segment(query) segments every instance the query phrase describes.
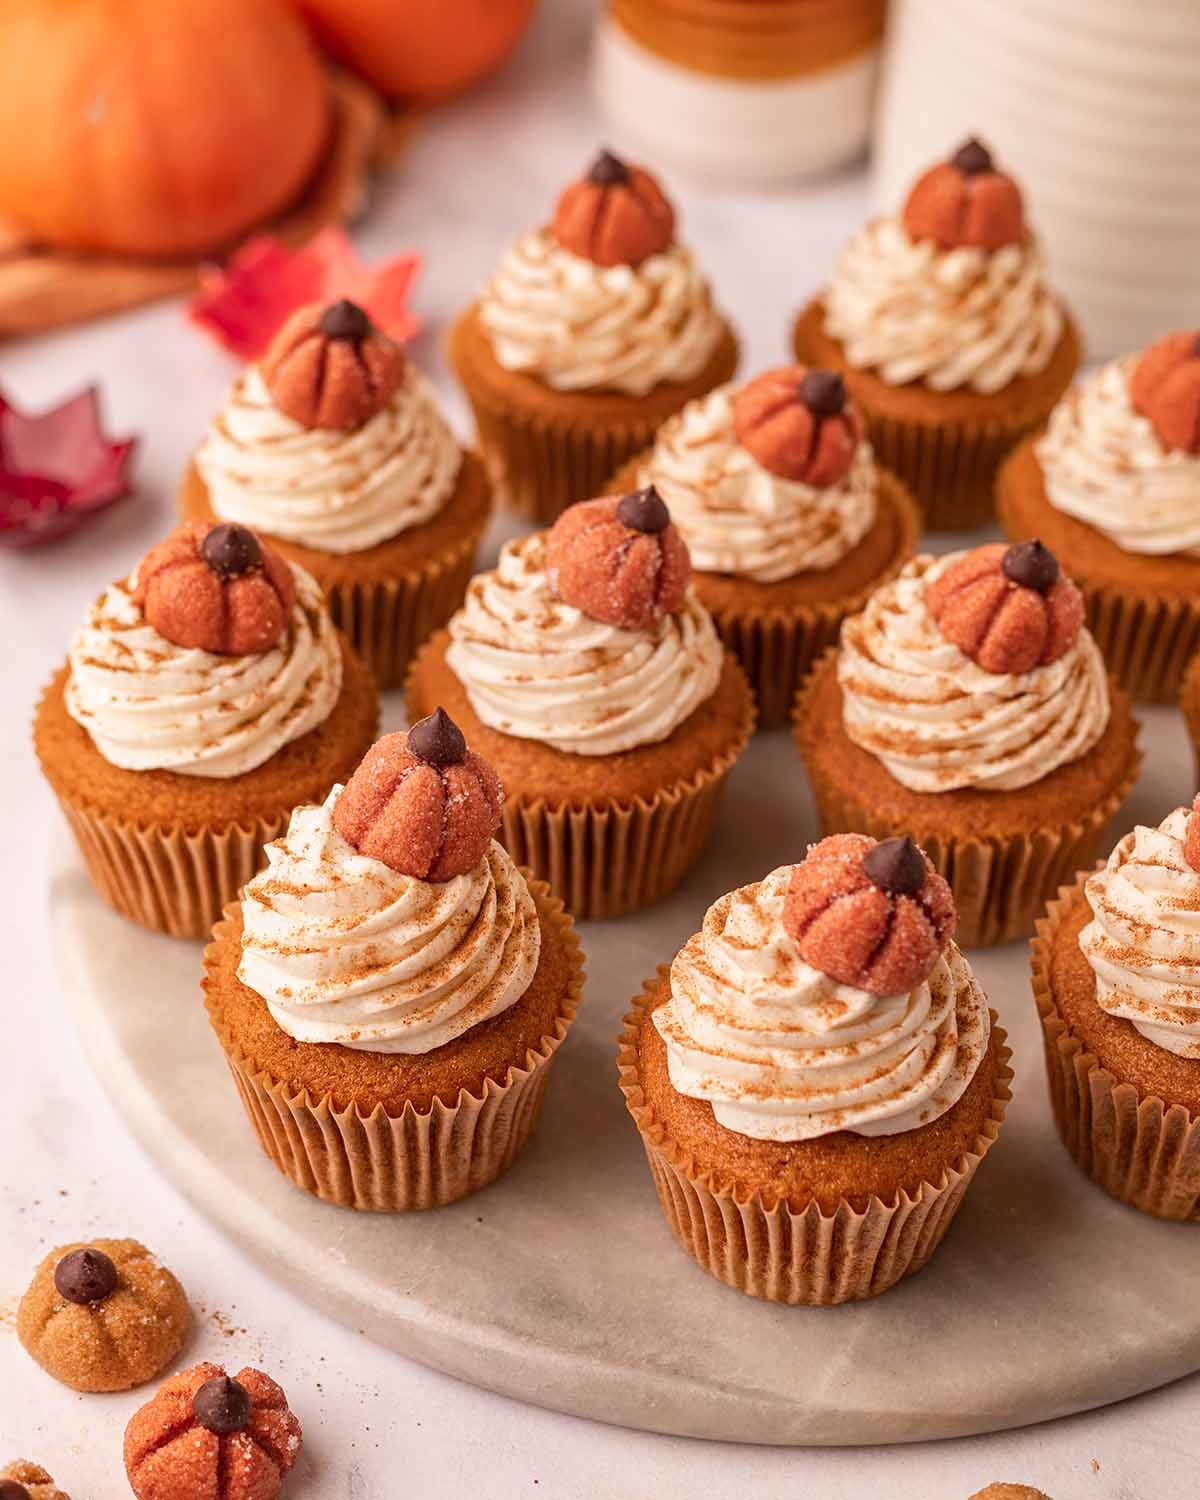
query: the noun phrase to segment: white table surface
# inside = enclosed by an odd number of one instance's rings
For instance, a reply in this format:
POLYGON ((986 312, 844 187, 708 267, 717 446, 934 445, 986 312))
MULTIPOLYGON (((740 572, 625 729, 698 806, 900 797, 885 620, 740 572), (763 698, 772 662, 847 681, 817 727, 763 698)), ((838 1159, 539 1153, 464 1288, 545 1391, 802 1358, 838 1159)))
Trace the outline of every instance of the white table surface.
MULTIPOLYGON (((0 351, 0 386, 35 410, 91 379, 102 380, 111 427, 141 433, 137 496, 61 546, 21 555, 0 553, 0 649, 4 657, 0 753, 7 833, 0 859, 4 897, 4 1081, 0 1103, 0 1463, 18 1454, 42 1461, 77 1500, 116 1500, 129 1495, 119 1455, 124 1421, 146 1395, 80 1397, 46 1377, 21 1351, 12 1328, 15 1305, 37 1260, 57 1243, 92 1235, 134 1235, 152 1246, 183 1280, 198 1316, 189 1358, 260 1364, 283 1381, 306 1428, 304 1455, 284 1494, 326 1500, 399 1500, 399 1496, 626 1500, 679 1495, 716 1500, 753 1493, 760 1500, 961 1500, 995 1478, 1037 1484, 1057 1500, 1184 1500, 1198 1494, 1200 1376, 1110 1409, 1024 1431, 918 1447, 810 1451, 724 1446, 627 1432, 526 1407, 420 1368, 323 1318, 274 1285, 189 1207, 134 1147, 84 1064, 58 994, 46 912, 47 827, 57 815, 28 745, 28 721, 37 692, 60 657, 87 601, 170 527, 175 480, 235 366, 184 323, 175 303, 0 351)), ((448 318, 483 278, 508 238, 542 211, 605 135, 588 99, 585 60, 590 4, 549 0, 534 31, 499 78, 428 124, 380 194, 358 240, 369 257, 412 246, 429 256, 417 298, 428 329, 412 352, 437 378, 456 422, 465 431, 463 402, 450 387, 437 343, 448 318)), ((784 195, 759 199, 674 183, 685 226, 744 336, 748 369, 784 358, 789 314, 820 280, 839 244, 866 211, 865 181, 857 174, 784 195)))

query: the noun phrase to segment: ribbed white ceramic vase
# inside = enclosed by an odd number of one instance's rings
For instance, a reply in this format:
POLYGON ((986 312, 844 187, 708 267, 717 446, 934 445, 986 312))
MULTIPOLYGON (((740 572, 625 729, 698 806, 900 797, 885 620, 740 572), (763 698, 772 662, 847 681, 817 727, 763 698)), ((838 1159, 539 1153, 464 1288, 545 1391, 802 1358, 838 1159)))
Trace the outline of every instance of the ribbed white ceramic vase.
POLYGON ((880 102, 875 124, 875 175, 879 206, 897 206, 915 174, 973 132, 981 136, 1021 181, 1058 285, 1082 322, 1090 356, 1104 356, 1139 347, 1161 333, 1200 319, 1200 0, 892 0, 880 102))

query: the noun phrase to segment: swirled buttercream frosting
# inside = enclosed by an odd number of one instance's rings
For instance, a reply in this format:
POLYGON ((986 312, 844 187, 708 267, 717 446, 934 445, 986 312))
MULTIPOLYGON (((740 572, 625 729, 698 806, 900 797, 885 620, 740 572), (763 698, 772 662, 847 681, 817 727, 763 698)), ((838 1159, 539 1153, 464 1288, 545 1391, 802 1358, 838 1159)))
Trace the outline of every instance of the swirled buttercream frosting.
POLYGON ((718 1123, 742 1135, 773 1141, 805 1141, 845 1129, 864 1136, 891 1135, 919 1128, 949 1111, 966 1090, 986 1051, 991 1027, 986 1000, 960 950, 951 942, 926 980, 907 993, 883 996, 833 981, 801 959, 782 922, 791 869, 784 866, 761 881, 720 898, 707 912, 702 929, 685 944, 670 969, 670 998, 651 1017, 666 1044, 670 1079, 677 1092, 709 1102, 718 1123))
POLYGON ((133 596, 137 576, 111 586, 93 606, 70 647, 66 707, 110 764, 130 770, 164 769, 187 775, 230 779, 253 769, 326 720, 340 696, 342 677, 342 654, 324 596, 310 574, 292 564, 297 598, 286 630, 275 644, 260 654, 224 655, 176 645, 151 627, 133 596))
POLYGON ((540 928, 535 904, 525 881, 503 848, 493 841, 472 871, 437 884, 399 873, 380 861, 358 853, 333 827, 333 810, 342 788, 337 786, 323 805, 296 809, 285 837, 267 846, 267 867, 245 887, 242 900, 244 935, 238 978, 265 1000, 277 1024, 297 1042, 331 1043, 379 1053, 425 1054, 508 1009, 526 993, 540 956, 540 928))
POLYGON ((1097 743, 1107 726, 1110 710, 1107 674, 1096 642, 1085 627, 1061 657, 1023 673, 993 673, 982 668, 943 636, 925 601, 926 586, 966 554, 956 553, 937 558, 923 554, 906 565, 899 576, 874 594, 862 613, 844 622, 836 672, 843 692, 843 722, 848 738, 878 758, 895 780, 918 793, 978 788, 1002 791, 1028 786, 1083 755, 1097 743))
POLYGON ((897 217, 883 217, 867 225, 844 250, 825 295, 826 330, 843 345, 846 358, 852 367, 872 370, 889 386, 918 381, 937 392, 967 388, 983 394, 997 393, 1018 377, 1038 374, 1048 363, 1063 334, 1064 320, 1061 307, 1047 285, 1041 254, 1031 239, 990 252, 972 247, 943 250, 932 239, 912 240, 897 217))
POLYGON ((304 426, 275 407, 259 369, 253 367, 235 383, 196 456, 196 465, 207 486, 212 510, 222 520, 244 524, 261 532, 336 555, 363 551, 435 517, 451 497, 461 464, 461 451, 441 413, 428 380, 410 363, 388 403, 361 426, 347 430, 304 426))
POLYGON ((1050 503, 1059 510, 1097 529, 1126 552, 1149 555, 1184 554, 1200 557, 1200 455, 1163 445, 1150 421, 1132 406, 1129 382, 1138 357, 1132 356, 1109 362, 1073 388, 1058 404, 1036 449, 1050 503))
POLYGON ((825 488, 780 477, 762 466, 737 440, 733 425, 733 386, 724 386, 693 402, 660 429, 652 453, 639 471, 639 484, 654 484, 668 505, 673 520, 688 545, 694 567, 700 571, 731 574, 767 583, 833 567, 854 549, 873 524, 877 511, 878 473, 869 443, 860 442, 847 474, 825 488))
POLYGON ((489 727, 520 738, 540 741, 562 751, 583 755, 607 755, 663 740, 713 694, 720 679, 724 654, 710 616, 689 588, 681 608, 646 630, 629 630, 594 620, 556 595, 546 571, 543 533, 506 544, 497 569, 472 579, 463 608, 450 620, 447 662, 464 687, 477 716, 489 727))
POLYGON ((712 303, 711 292, 690 251, 677 244, 634 265, 600 266, 562 248, 545 230, 526 233, 508 251, 480 297, 479 316, 498 363, 506 369, 524 373, 559 391, 613 391, 642 396, 659 384, 692 379, 704 369, 722 339, 723 323, 712 303))
POLYGON ((1080 933, 1079 945, 1096 977, 1096 1002, 1105 1013, 1130 1021, 1146 1040, 1180 1057, 1200 1059, 1200 874, 1185 857, 1189 810, 1180 807, 1155 828, 1140 826, 1119 841, 1103 869, 1088 877, 1084 891, 1094 917, 1080 933))

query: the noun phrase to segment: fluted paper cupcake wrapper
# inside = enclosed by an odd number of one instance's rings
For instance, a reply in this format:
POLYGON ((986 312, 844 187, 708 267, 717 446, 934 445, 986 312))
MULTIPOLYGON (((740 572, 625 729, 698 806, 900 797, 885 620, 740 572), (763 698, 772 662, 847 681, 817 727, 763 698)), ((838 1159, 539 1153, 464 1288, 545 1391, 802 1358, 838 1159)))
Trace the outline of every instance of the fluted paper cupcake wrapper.
MULTIPOLYGON (((749 679, 758 706, 758 729, 772 729, 789 722, 797 690, 819 657, 838 640, 843 619, 862 610, 872 593, 897 576, 904 564, 915 554, 921 531, 920 512, 905 488, 891 473, 879 470, 880 487, 887 490, 900 517, 901 537, 894 561, 863 588, 841 600, 769 609, 717 606, 707 596, 704 572, 695 572, 692 579, 702 603, 708 608, 724 645, 735 655, 749 679)), ((640 462, 649 456, 643 452, 614 475, 607 487, 619 493, 636 488, 640 462)))
MULTIPOLYGON (((522 412, 514 403, 501 401, 472 375, 471 369, 459 361, 455 367, 472 407, 479 435, 479 446, 496 493, 509 509, 537 525, 550 525, 569 504, 603 494, 605 483, 619 467, 650 445, 661 423, 696 395, 695 382, 684 385, 677 404, 657 410, 654 417, 607 419, 598 413, 581 417, 576 411, 559 419, 545 413, 522 412)), ((729 329, 704 388, 709 390, 732 379, 738 365, 739 345, 729 329)))
POLYGON ((263 847, 282 833, 288 821, 287 812, 244 828, 239 825, 190 833, 180 828, 121 821, 59 797, 59 803, 83 857, 92 883, 106 902, 124 916, 146 928, 175 937, 205 939, 225 907, 264 863, 263 847))
MULTIPOLYGON (((957 916, 955 937, 962 947, 984 947, 1029 935, 1050 896, 1080 869, 1094 862, 1108 822, 1130 794, 1141 764, 1141 750, 1136 749, 1129 768, 1117 788, 1080 820, 1048 826, 1029 833, 998 834, 985 837, 950 835, 923 827, 912 817, 901 823, 877 815, 861 801, 825 780, 806 758, 805 763, 817 807, 823 835, 859 831, 880 840, 907 833, 925 850, 934 866, 952 888, 957 916)), ((798 695, 794 715, 802 758, 804 747, 797 728, 807 715, 807 703, 816 669, 798 695)))
MULTIPOLYGON (((952 421, 936 415, 926 422, 893 418, 862 406, 871 442, 878 461, 899 477, 909 488, 922 510, 928 530, 960 530, 977 528, 995 520, 994 488, 997 472, 1008 453, 1027 434, 1042 424, 1060 398, 1069 380, 1059 388, 1051 388, 1037 405, 1030 404, 1010 415, 995 414, 984 421, 952 421)), ((803 329, 811 307, 798 318, 792 339, 797 357, 807 364, 815 361, 803 329)))
MULTIPOLYGON (((578 920, 602 920, 649 907, 675 889, 702 855, 713 830, 726 778, 754 732, 755 712, 752 697, 747 694, 747 714, 730 749, 709 766, 657 792, 654 797, 563 805, 509 791, 504 803, 499 839, 514 860, 548 885, 578 920)), ((411 722, 427 711, 409 691, 408 714, 411 722)))
POLYGON ((1176 1221, 1200 1220, 1200 1124, 1183 1105, 1165 1103, 1161 1098, 1141 1095, 1133 1085, 1119 1082, 1078 1039, 1057 1010, 1048 974, 1057 929, 1091 870, 1087 870, 1050 902, 1031 946, 1033 992, 1042 1024, 1045 1057, 1053 1113, 1063 1144, 1085 1174, 1116 1199, 1149 1214, 1176 1221))
MULTIPOLYGON (((560 903, 548 898, 544 884, 530 881, 542 915, 562 930, 572 959, 573 979, 563 999, 554 1032, 519 1065, 510 1067, 503 1082, 488 1078, 480 1096, 463 1089, 452 1105, 435 1098, 429 1111, 420 1111, 407 1103, 401 1116, 389 1115, 380 1104, 367 1116, 354 1107, 335 1109, 328 1097, 315 1100, 309 1092, 291 1093, 238 1050, 225 1054, 246 1113, 265 1154, 294 1185, 330 1204, 363 1211, 408 1212, 446 1205, 479 1190, 501 1176, 524 1148, 536 1123, 553 1059, 577 1013, 582 993, 583 963, 579 942, 560 903)), ((212 965, 226 926, 221 922, 205 955, 205 970, 212 965)))
POLYGON ((348 581, 321 581, 334 621, 368 663, 380 690, 401 689, 413 655, 426 640, 446 623, 463 602, 474 567, 477 547, 483 529, 482 524, 441 556, 397 579, 375 580, 365 578, 348 581))
POLYGON ((621 1089, 641 1137, 665 1219, 682 1246, 708 1274, 744 1293, 771 1302, 825 1307, 878 1295, 923 1267, 938 1248, 981 1161, 996 1139, 1010 1098, 1010 1052, 993 1011, 991 1020, 1003 1054, 997 1095, 988 1121, 973 1150, 948 1167, 939 1183, 913 1182, 887 1203, 873 1196, 862 1210, 843 1199, 831 1213, 812 1202, 800 1209, 783 1202, 768 1206, 758 1194, 739 1197, 730 1185, 716 1183, 695 1170, 693 1160, 673 1143, 646 1103, 641 1085, 637 1046, 644 1015, 668 970, 665 966, 646 985, 626 1017, 617 1055, 621 1089))

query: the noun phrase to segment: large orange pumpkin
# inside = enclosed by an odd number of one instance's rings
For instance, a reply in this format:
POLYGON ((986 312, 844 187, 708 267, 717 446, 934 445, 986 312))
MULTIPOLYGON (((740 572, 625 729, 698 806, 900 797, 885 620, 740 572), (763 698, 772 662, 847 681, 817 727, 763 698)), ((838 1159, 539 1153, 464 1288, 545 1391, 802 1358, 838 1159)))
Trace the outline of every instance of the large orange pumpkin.
POLYGON ((149 256, 182 256, 221 249, 296 199, 318 165, 330 127, 330 94, 319 58, 303 25, 285 0, 4 0, 0 54, 0 212, 48 244, 90 251, 149 256))
POLYGON ((537 0, 294 0, 309 19, 322 46, 390 98, 419 103, 433 102, 470 86, 497 66, 515 45, 531 19, 537 0))

